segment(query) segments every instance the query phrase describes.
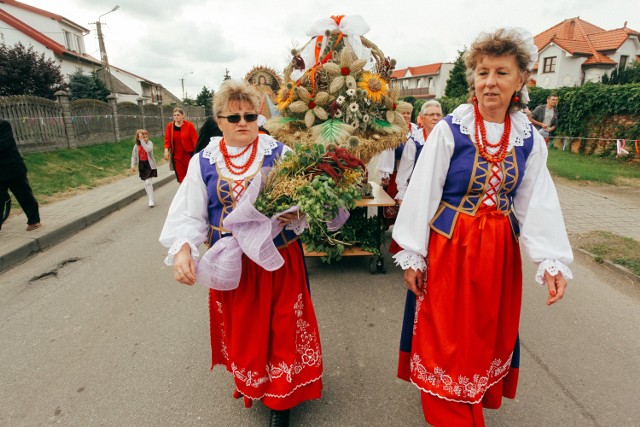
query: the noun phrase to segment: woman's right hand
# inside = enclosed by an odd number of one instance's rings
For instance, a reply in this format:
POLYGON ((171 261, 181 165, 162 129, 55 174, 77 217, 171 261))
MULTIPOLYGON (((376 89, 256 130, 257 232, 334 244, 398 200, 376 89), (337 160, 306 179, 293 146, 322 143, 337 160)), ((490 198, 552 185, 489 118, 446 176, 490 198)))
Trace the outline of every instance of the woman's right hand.
POLYGON ((404 279, 407 289, 414 293, 417 297, 421 297, 424 293, 423 288, 423 272, 420 270, 416 270, 409 268, 404 271, 404 279))
POLYGON ((170 150, 166 149, 164 151, 164 160, 169 160, 169 151, 170 150))
POLYGON ((185 243, 174 257, 174 277, 176 281, 190 286, 194 284, 196 280, 195 263, 191 255, 191 249, 188 243, 185 243))

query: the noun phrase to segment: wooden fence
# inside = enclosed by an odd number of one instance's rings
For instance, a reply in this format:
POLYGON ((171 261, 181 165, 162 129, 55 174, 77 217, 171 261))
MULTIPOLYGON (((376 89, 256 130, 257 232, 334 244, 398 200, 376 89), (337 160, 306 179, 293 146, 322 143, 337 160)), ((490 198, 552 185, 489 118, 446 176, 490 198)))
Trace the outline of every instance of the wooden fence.
MULTIPOLYGON (((57 101, 31 96, 22 96, 0 97, 0 117, 11 123, 19 150, 23 153, 54 150, 62 148, 73 148, 86 145, 132 139, 136 130, 142 128, 147 128, 152 136, 162 136, 166 126, 172 119, 173 106, 167 105, 143 104, 142 99, 136 104, 129 102, 117 103, 115 97, 106 102, 85 99, 70 101, 66 92, 60 91, 56 94, 57 101)), ((185 115, 199 130, 206 118, 203 106, 184 106, 185 115)))

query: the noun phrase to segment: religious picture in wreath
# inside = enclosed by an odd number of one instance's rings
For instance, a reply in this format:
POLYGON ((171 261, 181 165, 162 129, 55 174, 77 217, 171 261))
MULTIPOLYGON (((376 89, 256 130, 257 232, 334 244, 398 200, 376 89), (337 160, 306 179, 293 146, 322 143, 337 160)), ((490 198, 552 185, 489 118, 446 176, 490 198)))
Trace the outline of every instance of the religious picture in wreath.
POLYGON ((262 96, 262 98, 258 113, 268 119, 279 114, 275 104, 276 95, 280 89, 282 83, 282 79, 276 71, 270 68, 262 66, 253 67, 246 75, 244 79, 256 87, 262 96))

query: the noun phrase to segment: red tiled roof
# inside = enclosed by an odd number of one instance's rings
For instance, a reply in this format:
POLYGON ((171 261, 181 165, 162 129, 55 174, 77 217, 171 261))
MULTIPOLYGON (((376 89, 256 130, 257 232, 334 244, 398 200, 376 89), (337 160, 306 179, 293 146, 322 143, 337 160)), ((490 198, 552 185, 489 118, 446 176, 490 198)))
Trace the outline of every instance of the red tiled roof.
MULTIPOLYGON (((63 45, 50 38, 12 15, 0 9, 0 20, 10 25, 26 35, 50 49, 56 54, 65 54, 74 56, 90 62, 100 64, 100 61, 87 54, 81 54, 69 50, 63 45)), ((8 0, 1 0, 2 3, 8 3, 8 0)))
POLYGON ((77 27, 86 33, 90 31, 74 22, 69 20, 62 16, 22 3, 15 0, 0 0, 0 2, 11 6, 25 10, 60 22, 65 22, 73 25, 77 27))
POLYGON ((568 19, 542 32, 534 37, 534 42, 540 51, 552 42, 558 46, 571 54, 578 55, 586 55, 589 57, 583 64, 615 64, 617 63, 601 52, 614 51, 618 49, 627 39, 630 35, 640 36, 638 32, 625 27, 619 29, 609 30, 605 30, 577 17, 568 19))
POLYGON ((438 73, 443 63, 435 63, 431 64, 414 67, 409 67, 404 69, 400 69, 393 71, 391 78, 402 78, 406 76, 409 71, 412 76, 431 75, 438 73))

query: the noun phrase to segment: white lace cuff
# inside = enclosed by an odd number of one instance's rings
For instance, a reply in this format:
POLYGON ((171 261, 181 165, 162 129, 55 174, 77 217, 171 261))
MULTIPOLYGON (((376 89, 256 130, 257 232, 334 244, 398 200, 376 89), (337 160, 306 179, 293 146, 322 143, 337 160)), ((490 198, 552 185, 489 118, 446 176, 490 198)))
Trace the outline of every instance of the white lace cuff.
POLYGON ((403 250, 394 255, 395 264, 399 266, 404 270, 411 268, 415 270, 420 270, 424 272, 426 271, 426 263, 424 258, 419 253, 408 250, 403 250))
POLYGON ((398 188, 398 191, 395 197, 393 198, 396 200, 403 200, 406 192, 406 187, 404 188, 398 188))
POLYGON ((172 266, 174 263, 174 257, 180 250, 185 243, 188 243, 191 249, 191 254, 194 259, 196 259, 199 257, 199 253, 198 248, 191 243, 184 239, 180 239, 175 242, 170 248, 168 252, 167 256, 164 261, 167 266, 172 266))
POLYGON ((299 235, 303 233, 305 229, 309 227, 305 214, 298 219, 295 219, 289 222, 285 227, 285 229, 294 231, 297 235, 299 235))
POLYGON ((388 179, 390 177, 390 173, 388 172, 383 171, 379 171, 380 177, 380 179, 388 179))
POLYGON ((535 279, 538 284, 543 285, 544 283, 544 272, 547 271, 550 275, 554 276, 561 272, 563 276, 566 280, 573 279, 572 273, 568 266, 558 260, 547 259, 539 264, 535 279))

